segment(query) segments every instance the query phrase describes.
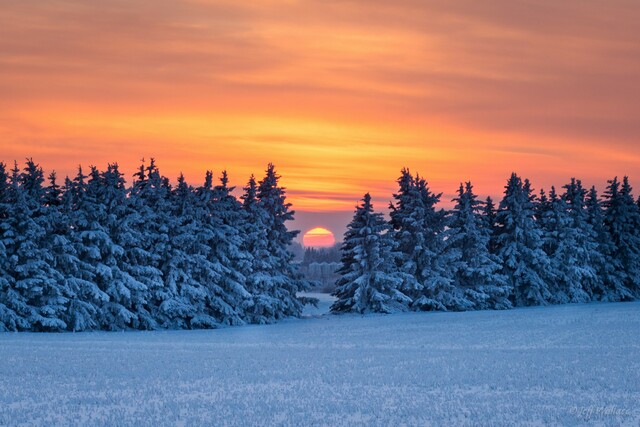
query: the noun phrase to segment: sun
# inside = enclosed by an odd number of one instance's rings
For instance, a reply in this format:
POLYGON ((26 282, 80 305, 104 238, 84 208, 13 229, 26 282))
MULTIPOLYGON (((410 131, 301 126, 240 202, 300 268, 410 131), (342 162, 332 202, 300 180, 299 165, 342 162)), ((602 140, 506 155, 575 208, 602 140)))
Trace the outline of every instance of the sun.
POLYGON ((321 227, 316 227, 309 230, 304 234, 303 239, 303 243, 305 247, 313 247, 317 248, 322 247, 332 247, 335 243, 335 238, 333 233, 329 230, 325 228, 321 227))

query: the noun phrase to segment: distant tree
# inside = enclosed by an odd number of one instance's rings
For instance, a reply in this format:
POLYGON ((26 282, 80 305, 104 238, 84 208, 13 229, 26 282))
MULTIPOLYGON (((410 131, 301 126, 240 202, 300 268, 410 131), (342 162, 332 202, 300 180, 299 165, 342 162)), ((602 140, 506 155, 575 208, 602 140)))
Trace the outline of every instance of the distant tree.
POLYGON ((340 246, 341 245, 337 244, 332 247, 326 248, 319 248, 309 247, 305 248, 303 257, 302 264, 307 266, 312 263, 332 263, 340 261, 340 246))
POLYGON ((394 243, 391 237, 389 226, 380 213, 374 213, 370 195, 367 193, 362 200, 362 204, 358 206, 345 234, 342 250, 342 266, 338 272, 342 276, 337 282, 337 287, 334 293, 337 299, 331 307, 332 313, 353 312, 363 313, 370 312, 389 313, 406 310, 411 299, 400 290, 407 277, 398 271, 395 264, 394 243))
POLYGON ((503 309, 512 308, 509 299, 509 288, 506 277, 500 273, 502 268, 498 258, 489 252, 491 230, 488 226, 487 219, 481 215, 482 203, 478 201, 470 181, 460 186, 457 197, 453 199, 456 204, 448 219, 448 228, 446 232, 446 251, 452 260, 454 285, 459 294, 458 299, 460 303, 458 309, 503 309))
POLYGON ((535 220, 534 215, 533 197, 528 179, 523 183, 520 177, 513 173, 509 179, 505 189, 505 195, 500 204, 497 219, 496 240, 498 247, 497 255, 503 260, 503 273, 509 280, 512 302, 517 306, 540 305, 548 304, 551 298, 546 279, 551 264, 548 257, 542 249, 543 242, 542 233, 535 220))
POLYGON ((303 262, 304 257, 305 253, 305 248, 301 243, 297 241, 293 241, 289 249, 289 250, 294 256, 294 262, 303 262))
POLYGON ((482 213, 483 225, 487 230, 490 237, 489 246, 489 251, 491 254, 495 254, 497 247, 495 240, 496 218, 497 211, 493 200, 491 197, 487 197, 482 209, 482 213))

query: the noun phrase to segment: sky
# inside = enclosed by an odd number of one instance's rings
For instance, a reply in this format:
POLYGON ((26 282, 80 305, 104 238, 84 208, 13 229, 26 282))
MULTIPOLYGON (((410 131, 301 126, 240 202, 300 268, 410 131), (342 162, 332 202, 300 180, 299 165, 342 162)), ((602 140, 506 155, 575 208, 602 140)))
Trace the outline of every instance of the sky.
POLYGON ((253 172, 259 179, 269 162, 275 163, 297 215, 297 228, 326 227, 340 235, 361 195, 371 191, 376 209, 386 210, 402 166, 427 178, 434 191, 443 193, 443 206, 447 208, 460 181, 472 180, 479 195, 499 197, 512 170, 532 180, 535 189, 564 184, 573 175, 601 189, 609 178, 627 174, 640 190, 640 3, 635 0, 601 0, 529 1, 497 0, 297 1, 121 0, 90 2, 75 0, 0 0, 0 160, 7 162, 32 157, 48 171, 55 169, 60 175, 73 174, 78 164, 103 166, 117 161, 130 178, 142 158, 155 157, 162 173, 174 179, 182 171, 190 183, 198 186, 207 170, 228 170, 233 184, 241 188, 253 172))

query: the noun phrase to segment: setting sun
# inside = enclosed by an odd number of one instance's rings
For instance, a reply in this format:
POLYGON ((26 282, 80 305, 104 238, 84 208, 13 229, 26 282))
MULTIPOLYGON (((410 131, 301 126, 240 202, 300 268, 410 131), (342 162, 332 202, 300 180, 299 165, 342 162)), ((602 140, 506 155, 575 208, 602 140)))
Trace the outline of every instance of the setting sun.
POLYGON ((307 231, 304 235, 303 240, 304 246, 309 247, 329 247, 335 245, 335 238, 333 233, 329 230, 325 228, 321 227, 317 227, 307 231))

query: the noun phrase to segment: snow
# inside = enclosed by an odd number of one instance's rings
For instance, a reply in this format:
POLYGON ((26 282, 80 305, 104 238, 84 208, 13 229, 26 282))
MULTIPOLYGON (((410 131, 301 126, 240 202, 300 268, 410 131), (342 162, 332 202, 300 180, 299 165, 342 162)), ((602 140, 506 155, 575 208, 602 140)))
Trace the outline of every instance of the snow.
POLYGON ((48 334, 0 333, 0 425, 80 425, 275 425, 509 425, 515 423, 527 425, 583 425, 588 422, 603 425, 639 425, 640 414, 640 303, 601 303, 525 308, 503 311, 408 313, 389 315, 320 315, 332 302, 325 296, 316 310, 306 312, 307 317, 264 326, 250 326, 198 331, 102 332, 48 334))

